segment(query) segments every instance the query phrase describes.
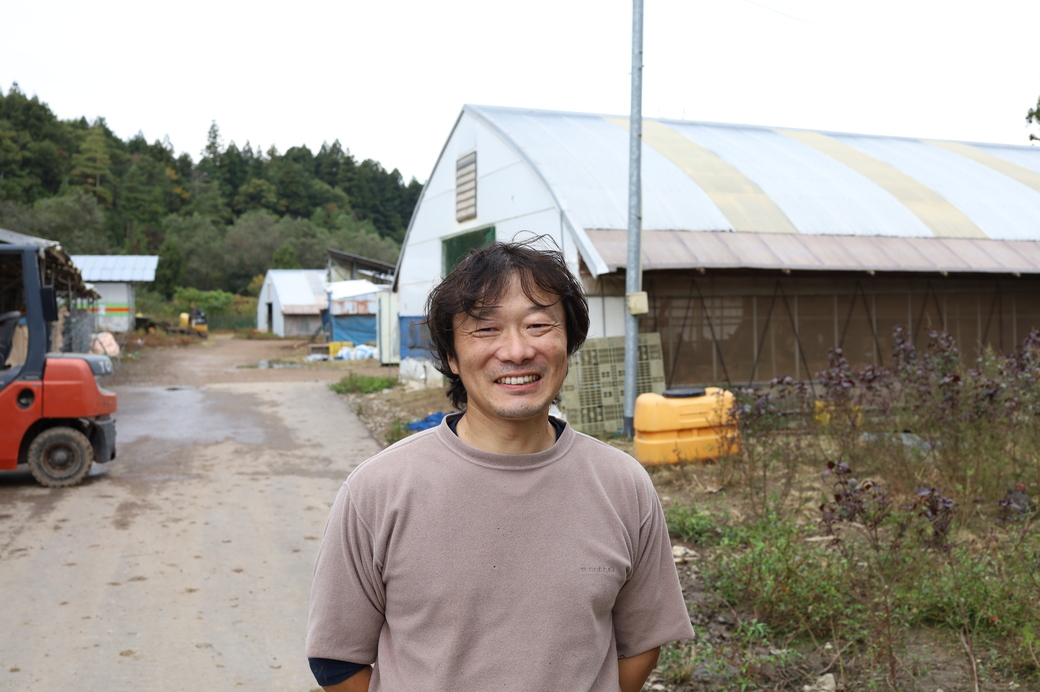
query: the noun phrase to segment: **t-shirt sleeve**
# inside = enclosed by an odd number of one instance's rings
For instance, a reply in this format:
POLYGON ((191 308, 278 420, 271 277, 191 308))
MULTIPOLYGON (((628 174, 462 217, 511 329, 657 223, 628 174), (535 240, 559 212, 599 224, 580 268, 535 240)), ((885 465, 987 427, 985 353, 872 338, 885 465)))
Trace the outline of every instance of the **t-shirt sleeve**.
POLYGON ((663 511, 657 494, 647 478, 647 486, 649 511, 641 522, 632 573, 619 592, 613 610, 613 621, 619 658, 634 656, 671 641, 693 638, 694 633, 679 582, 663 511))
POLYGON ((375 661, 379 635, 384 622, 385 593, 372 533, 359 515, 357 505, 352 502, 349 481, 340 490, 329 517, 315 564, 311 592, 306 649, 306 655, 311 658, 323 658, 369 664, 375 661))

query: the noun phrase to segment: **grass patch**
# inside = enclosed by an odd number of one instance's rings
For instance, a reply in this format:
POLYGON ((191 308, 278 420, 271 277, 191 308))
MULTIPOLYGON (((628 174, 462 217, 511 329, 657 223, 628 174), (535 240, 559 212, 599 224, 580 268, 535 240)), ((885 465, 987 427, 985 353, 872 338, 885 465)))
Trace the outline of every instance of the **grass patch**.
POLYGON ((668 529, 671 534, 687 542, 698 545, 712 545, 717 543, 721 536, 715 516, 704 510, 698 510, 691 506, 683 504, 674 504, 665 509, 665 516, 668 529))
POLYGON ((329 384, 331 390, 340 394, 367 394, 390 389, 398 385, 398 379, 393 376, 372 376, 355 373, 350 373, 338 382, 329 384))
POLYGON ((410 434, 406 424, 402 418, 395 418, 390 424, 385 435, 386 444, 389 446, 406 437, 410 434))

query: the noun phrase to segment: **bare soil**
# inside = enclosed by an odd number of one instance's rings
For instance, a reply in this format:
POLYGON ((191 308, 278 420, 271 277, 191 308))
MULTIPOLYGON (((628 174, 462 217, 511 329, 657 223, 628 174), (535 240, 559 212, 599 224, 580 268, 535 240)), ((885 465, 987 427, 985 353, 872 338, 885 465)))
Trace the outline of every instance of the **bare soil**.
POLYGON ((115 690, 317 690, 303 651, 311 570, 329 508, 341 483, 356 465, 381 449, 344 401, 326 386, 352 369, 371 370, 371 363, 337 363, 314 367, 260 367, 262 361, 298 358, 303 351, 296 342, 241 340, 218 334, 203 342, 127 343, 116 373, 102 384, 118 394, 117 459, 95 467, 84 483, 73 488, 51 489, 38 486, 26 471, 0 472, 0 588, 6 595, 0 639, 0 689, 115 690))

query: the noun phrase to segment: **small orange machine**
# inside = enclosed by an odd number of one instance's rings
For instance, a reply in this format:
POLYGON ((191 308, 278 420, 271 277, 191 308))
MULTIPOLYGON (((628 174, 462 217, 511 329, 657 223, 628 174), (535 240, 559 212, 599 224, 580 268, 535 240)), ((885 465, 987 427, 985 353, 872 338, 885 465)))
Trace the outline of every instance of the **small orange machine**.
POLYGON ((707 460, 739 451, 733 393, 719 388, 689 388, 668 390, 662 395, 647 393, 637 397, 634 419, 635 437, 635 457, 642 463, 648 465, 673 464, 696 460, 707 460))

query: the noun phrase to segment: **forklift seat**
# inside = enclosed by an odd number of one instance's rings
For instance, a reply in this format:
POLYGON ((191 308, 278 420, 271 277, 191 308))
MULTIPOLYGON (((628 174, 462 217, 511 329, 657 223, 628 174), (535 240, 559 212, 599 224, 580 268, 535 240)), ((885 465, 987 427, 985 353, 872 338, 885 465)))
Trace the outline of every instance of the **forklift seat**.
POLYGON ((0 369, 4 369, 8 357, 12 348, 14 334, 19 320, 22 316, 20 312, 16 311, 12 311, 6 313, 0 314, 0 369))

